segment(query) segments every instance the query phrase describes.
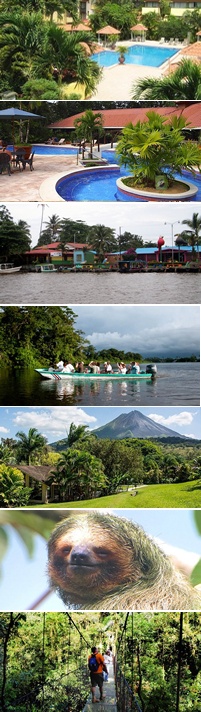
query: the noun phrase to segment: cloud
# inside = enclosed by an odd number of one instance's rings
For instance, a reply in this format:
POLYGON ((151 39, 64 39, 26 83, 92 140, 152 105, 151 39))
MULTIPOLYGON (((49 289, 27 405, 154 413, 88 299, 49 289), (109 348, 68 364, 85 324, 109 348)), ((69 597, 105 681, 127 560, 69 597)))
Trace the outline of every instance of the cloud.
POLYGON ((198 436, 194 435, 196 434, 190 433, 184 433, 184 436, 188 438, 197 439, 199 440, 198 436))
MULTIPOLYGON (((125 322, 124 325, 113 331, 109 329, 104 332, 100 324, 100 331, 95 330, 87 333, 86 338, 99 350, 111 347, 128 351, 132 350, 142 353, 145 357, 150 355, 157 356, 171 356, 190 355, 193 353, 199 354, 199 330, 198 326, 188 322, 182 324, 176 320, 167 322, 163 315, 163 321, 153 326, 148 327, 132 322, 132 314, 127 313, 124 318, 124 323, 129 316, 129 326, 125 322)), ((111 314, 114 318, 114 328, 116 315, 111 314)))
POLYGON ((5 433, 3 434, 8 433, 9 433, 9 429, 5 428, 4 426, 0 426, 0 433, 5 433))
POLYGON ((178 425, 182 427, 183 426, 190 425, 192 422, 195 414, 190 413, 190 412, 183 411, 182 413, 176 414, 176 413, 172 415, 165 418, 163 415, 157 414, 149 414, 149 417, 155 422, 167 426, 174 424, 178 425))
POLYGON ((38 410, 26 411, 28 410, 18 411, 13 421, 14 425, 18 428, 25 428, 27 429, 33 427, 37 428, 40 432, 44 432, 56 437, 65 436, 69 430, 70 424, 73 422, 76 426, 80 425, 89 425, 98 421, 94 416, 87 414, 81 407, 55 407, 44 410, 36 411, 38 410))

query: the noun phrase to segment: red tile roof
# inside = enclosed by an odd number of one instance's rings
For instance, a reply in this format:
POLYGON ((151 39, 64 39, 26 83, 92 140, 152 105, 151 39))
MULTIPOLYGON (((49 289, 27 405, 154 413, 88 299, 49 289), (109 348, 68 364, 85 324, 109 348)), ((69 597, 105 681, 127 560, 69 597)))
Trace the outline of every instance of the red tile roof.
MULTIPOLYGON (((25 252, 27 253, 24 254, 48 254, 51 252, 56 251, 61 248, 60 247, 60 243, 55 241, 55 242, 40 246, 25 252)), ((85 243, 78 243, 70 242, 66 241, 66 247, 69 247, 70 250, 77 249, 84 249, 90 246, 85 243)))
MULTIPOLYGON (((144 121, 146 118, 147 111, 152 111, 152 106, 147 108, 127 108, 102 110, 101 112, 103 119, 104 128, 115 128, 120 129, 127 125, 131 121, 134 125, 138 121, 144 121)), ((177 106, 153 107, 153 110, 157 113, 167 117, 174 115, 179 116, 182 110, 182 114, 189 123, 191 128, 196 128, 201 127, 201 102, 190 103, 185 102, 181 102, 177 106)), ((80 113, 69 117, 60 121, 57 121, 51 124, 49 128, 69 129, 73 129, 75 119, 80 118, 85 112, 80 113)))

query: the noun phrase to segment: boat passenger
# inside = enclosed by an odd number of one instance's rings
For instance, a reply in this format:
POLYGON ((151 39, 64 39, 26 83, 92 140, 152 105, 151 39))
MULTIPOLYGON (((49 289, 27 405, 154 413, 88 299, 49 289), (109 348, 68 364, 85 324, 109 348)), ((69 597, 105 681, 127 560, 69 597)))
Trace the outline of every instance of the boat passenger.
POLYGON ((131 366, 130 372, 134 374, 139 374, 140 372, 140 367, 138 363, 139 362, 133 362, 132 361, 131 366))
POLYGON ((95 361, 91 361, 89 364, 90 372, 93 373, 97 373, 101 371, 98 371, 98 367, 99 368, 96 362, 95 361))
POLYGON ((84 362, 77 362, 76 365, 76 372, 81 373, 85 372, 84 371, 84 362))
POLYGON ((64 362, 63 372, 66 373, 73 373, 75 370, 73 366, 70 362, 64 362))
POLYGON ((105 362, 104 365, 104 369, 106 373, 112 373, 112 367, 110 363, 111 362, 105 362))
POLYGON ((59 361, 56 365, 57 369, 60 371, 62 371, 64 366, 64 362, 63 360, 59 360, 59 361))
POLYGON ((127 370, 126 364, 123 362, 122 361, 119 365, 119 369, 120 373, 125 374, 126 374, 127 370))

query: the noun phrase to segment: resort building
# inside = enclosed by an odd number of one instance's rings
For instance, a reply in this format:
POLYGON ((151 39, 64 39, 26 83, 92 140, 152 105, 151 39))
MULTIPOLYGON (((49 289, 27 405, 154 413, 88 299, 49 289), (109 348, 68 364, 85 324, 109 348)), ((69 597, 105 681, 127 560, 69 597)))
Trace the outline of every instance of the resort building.
MULTIPOLYGON (((77 4, 78 8, 78 14, 81 21, 87 20, 92 13, 95 9, 95 0, 78 0, 77 4)), ((63 18, 59 17, 57 12, 54 12, 53 16, 53 20, 62 26, 63 25, 67 25, 68 26, 71 22, 72 24, 72 18, 69 14, 68 12, 64 13, 62 17, 63 18)))
MULTIPOLYGON (((119 135, 121 129, 131 122, 135 125, 139 120, 142 121, 146 120, 147 111, 153 110, 157 113, 167 118, 167 122, 169 117, 182 115, 189 124, 188 129, 190 131, 195 131, 199 132, 201 129, 201 102, 184 102, 180 101, 176 106, 153 107, 149 106, 144 108, 132 108, 110 109, 103 110, 101 111, 103 122, 103 126, 105 130, 103 140, 104 144, 109 139, 113 143, 119 135)), ((58 129, 63 131, 68 131, 70 136, 75 129, 75 120, 81 117, 85 112, 80 113, 55 122, 50 125, 50 129, 58 129)))
MULTIPOLYGON (((190 3, 188 0, 181 2, 181 0, 171 0, 170 5, 171 15, 178 16, 183 16, 184 12, 189 11, 197 9, 198 11, 201 7, 201 0, 194 0, 190 3)), ((142 15, 147 13, 154 12, 157 14, 160 14, 160 0, 145 0, 142 9, 142 15)))

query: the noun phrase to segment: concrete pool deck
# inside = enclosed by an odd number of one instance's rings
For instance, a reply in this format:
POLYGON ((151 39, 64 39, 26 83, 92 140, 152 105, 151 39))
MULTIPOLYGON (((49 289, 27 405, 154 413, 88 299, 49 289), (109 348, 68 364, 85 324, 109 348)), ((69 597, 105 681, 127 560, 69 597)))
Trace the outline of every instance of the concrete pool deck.
POLYGON ((10 176, 6 173, 0 175, 0 203, 11 202, 42 201, 40 190, 42 184, 46 179, 50 179, 56 184, 56 177, 62 173, 66 174, 70 168, 75 168, 77 164, 77 156, 75 155, 67 156, 69 155, 46 156, 36 155, 34 158, 34 171, 30 171, 28 167, 23 171, 16 168, 10 176))
POLYGON ((160 68, 137 65, 125 64, 123 65, 117 65, 107 68, 103 68, 102 78, 98 86, 96 91, 91 98, 91 99, 99 101, 100 100, 122 101, 131 100, 133 87, 138 81, 140 79, 145 77, 158 78, 163 75, 160 68))
MULTIPOLYGON (((124 101, 132 99, 132 90, 139 80, 146 77, 157 78, 163 76, 165 70, 170 63, 171 63, 171 58, 168 58, 160 67, 156 67, 133 64, 126 64, 121 65, 117 63, 110 67, 106 67, 102 68, 102 78, 98 85, 96 90, 91 97, 91 99, 99 100, 124 101)), ((163 48, 175 50, 175 49, 180 50, 182 45, 179 42, 178 45, 173 45, 168 43, 164 43, 149 41, 147 41, 139 45, 144 46, 163 48)), ((131 41, 126 41, 121 43, 117 42, 117 47, 124 46, 131 47, 138 44, 131 41)), ((172 59, 175 59, 176 54, 173 54, 172 59)))

